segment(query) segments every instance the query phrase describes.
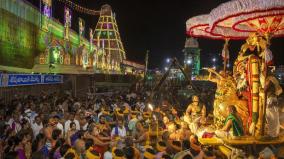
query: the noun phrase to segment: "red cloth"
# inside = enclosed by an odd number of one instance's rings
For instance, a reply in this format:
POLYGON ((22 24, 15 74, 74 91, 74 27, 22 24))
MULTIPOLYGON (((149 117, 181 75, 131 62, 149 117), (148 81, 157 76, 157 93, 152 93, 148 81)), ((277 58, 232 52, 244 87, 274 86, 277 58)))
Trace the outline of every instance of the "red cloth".
POLYGON ((93 146, 93 149, 101 155, 100 159, 103 159, 105 151, 106 151, 106 148, 101 146, 93 146))
POLYGON ((214 135, 213 131, 212 133, 208 132, 204 132, 202 136, 202 138, 212 138, 214 135))

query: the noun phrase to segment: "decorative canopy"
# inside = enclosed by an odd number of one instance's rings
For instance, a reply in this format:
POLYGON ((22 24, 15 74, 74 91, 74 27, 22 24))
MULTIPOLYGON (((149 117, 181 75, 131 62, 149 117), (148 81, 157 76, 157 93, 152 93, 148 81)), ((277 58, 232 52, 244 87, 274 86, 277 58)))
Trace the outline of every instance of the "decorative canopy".
POLYGON ((210 12, 209 22, 211 34, 216 35, 222 35, 226 32, 223 28, 231 28, 237 32, 241 33, 247 36, 251 32, 256 32, 264 34, 270 33, 274 36, 284 36, 284 0, 233 0, 222 4, 217 7, 210 12), (222 27, 222 30, 218 28, 222 27))
POLYGON ((187 20, 186 25, 186 31, 187 35, 194 37, 202 37, 216 39, 224 39, 220 36, 215 36, 211 34, 208 32, 207 31, 209 28, 209 23, 208 21, 209 15, 200 15, 191 18, 187 20))
POLYGON ((215 29, 219 32, 212 34, 210 31, 209 21, 210 15, 200 15, 191 18, 187 20, 186 25, 186 30, 188 35, 194 37, 202 37, 216 39, 246 39, 248 35, 248 33, 241 33, 236 31, 231 28, 221 27, 217 26, 215 29))

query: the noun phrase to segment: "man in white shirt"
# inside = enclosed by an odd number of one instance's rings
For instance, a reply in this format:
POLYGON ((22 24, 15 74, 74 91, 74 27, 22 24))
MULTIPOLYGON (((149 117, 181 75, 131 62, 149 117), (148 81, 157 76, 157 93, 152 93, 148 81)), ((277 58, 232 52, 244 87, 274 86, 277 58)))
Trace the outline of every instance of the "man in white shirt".
POLYGON ((37 136, 43 127, 43 126, 40 116, 36 116, 34 120, 31 124, 31 125, 33 132, 34 138, 37 136))
MULTIPOLYGON (((63 126, 60 122, 60 119, 58 115, 56 115, 52 118, 54 118, 56 124, 56 128, 60 130, 61 130, 63 136, 64 130, 63 126)), ((70 125, 70 124, 69 123, 69 125, 70 125)))
POLYGON ((104 159, 112 159, 113 157, 112 158, 112 153, 110 151, 106 151, 104 154, 104 159))
POLYGON ((80 125, 78 121, 78 120, 75 119, 75 113, 70 113, 69 120, 66 121, 64 126, 65 130, 65 133, 67 133, 67 132, 70 128, 70 123, 73 122, 76 124, 76 130, 80 130, 80 125))
POLYGON ((116 126, 112 129, 111 136, 112 138, 117 137, 123 138, 126 137, 126 130, 124 126, 123 121, 122 119, 118 119, 116 126))

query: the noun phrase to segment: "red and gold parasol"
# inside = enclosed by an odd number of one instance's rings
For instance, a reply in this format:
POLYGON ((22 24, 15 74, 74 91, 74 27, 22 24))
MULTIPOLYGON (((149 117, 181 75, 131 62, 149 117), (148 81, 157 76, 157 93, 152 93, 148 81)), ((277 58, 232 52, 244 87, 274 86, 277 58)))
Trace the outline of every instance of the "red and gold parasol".
POLYGON ((211 11, 209 19, 210 23, 210 30, 211 34, 216 35, 221 34, 225 31, 218 28, 222 27, 227 28, 231 28, 237 32, 247 35, 252 32, 257 32, 263 35, 269 34, 276 37, 284 36, 284 0, 234 0, 227 2, 220 5, 211 11))
POLYGON ((216 35, 216 36, 211 34, 208 30, 210 29, 209 27, 209 23, 208 18, 209 20, 209 15, 200 15, 191 18, 187 20, 186 25, 186 31, 187 35, 198 38, 200 37, 204 38, 217 39, 223 39, 223 37, 221 36, 216 35))
POLYGON ((246 39, 248 35, 248 33, 241 33, 236 31, 231 28, 221 27, 216 27, 217 30, 218 28, 218 33, 212 34, 210 31, 211 29, 209 25, 209 21, 210 15, 208 14, 206 15, 201 15, 193 17, 187 20, 186 25, 186 29, 187 35, 194 37, 198 37, 214 39, 220 40, 229 39, 236 39, 234 40, 241 39, 246 39))

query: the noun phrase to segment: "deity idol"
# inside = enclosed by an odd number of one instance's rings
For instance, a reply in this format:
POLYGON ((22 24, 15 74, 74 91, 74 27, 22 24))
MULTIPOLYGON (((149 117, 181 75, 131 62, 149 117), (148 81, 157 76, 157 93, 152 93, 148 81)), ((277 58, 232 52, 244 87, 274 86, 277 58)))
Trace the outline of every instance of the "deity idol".
POLYGON ((248 116, 246 128, 249 128, 251 133, 254 134, 255 127, 257 123, 259 115, 259 103, 260 73, 259 68, 260 70, 260 60, 258 56, 257 43, 258 45, 258 37, 254 35, 252 35, 247 39, 247 43, 243 45, 238 57, 236 61, 235 60, 234 71, 234 77, 236 81, 237 85, 237 91, 239 96, 242 97, 248 101, 248 110, 249 116, 248 116))

